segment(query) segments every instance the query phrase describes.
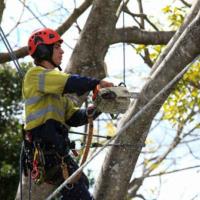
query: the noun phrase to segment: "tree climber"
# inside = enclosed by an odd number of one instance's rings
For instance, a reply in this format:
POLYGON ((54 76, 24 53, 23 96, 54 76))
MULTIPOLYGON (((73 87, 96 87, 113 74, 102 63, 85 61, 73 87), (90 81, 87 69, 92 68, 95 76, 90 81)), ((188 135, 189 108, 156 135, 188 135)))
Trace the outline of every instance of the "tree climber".
MULTIPOLYGON (((72 126, 77 127, 88 123, 87 113, 92 113, 95 119, 100 113, 96 111, 94 107, 90 107, 86 109, 82 109, 75 106, 74 103, 64 94, 71 93, 75 93, 80 96, 87 92, 94 90, 98 84, 103 88, 113 86, 113 83, 102 80, 98 80, 94 78, 81 76, 76 74, 68 74, 61 71, 60 65, 62 60, 63 50, 61 47, 63 41, 58 33, 51 29, 47 28, 42 29, 39 29, 32 33, 28 41, 28 49, 29 53, 33 58, 36 66, 29 69, 26 74, 23 81, 23 97, 25 101, 25 146, 31 146, 33 154, 29 156, 29 160, 25 162, 28 163, 32 178, 37 183, 44 181, 50 184, 60 185, 65 180, 67 176, 73 173, 78 167, 77 163, 73 159, 70 153, 69 155, 70 150, 73 146, 68 137, 68 127, 72 126)), ((69 184, 61 192, 61 199, 80 200, 89 200, 93 199, 88 190, 89 185, 87 177, 83 174, 74 184, 69 184)))

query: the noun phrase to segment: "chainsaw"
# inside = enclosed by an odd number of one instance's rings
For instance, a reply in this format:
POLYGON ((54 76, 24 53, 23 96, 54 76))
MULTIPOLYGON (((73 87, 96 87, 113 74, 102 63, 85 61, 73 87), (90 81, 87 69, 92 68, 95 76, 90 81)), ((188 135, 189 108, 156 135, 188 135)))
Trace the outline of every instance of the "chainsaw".
POLYGON ((130 99, 133 98, 133 99, 137 99, 139 95, 139 93, 135 92, 129 92, 125 86, 117 86, 104 88, 100 88, 98 84, 97 86, 93 92, 93 96, 92 99, 96 108, 100 111, 105 113, 116 114, 125 113, 131 101, 130 99))

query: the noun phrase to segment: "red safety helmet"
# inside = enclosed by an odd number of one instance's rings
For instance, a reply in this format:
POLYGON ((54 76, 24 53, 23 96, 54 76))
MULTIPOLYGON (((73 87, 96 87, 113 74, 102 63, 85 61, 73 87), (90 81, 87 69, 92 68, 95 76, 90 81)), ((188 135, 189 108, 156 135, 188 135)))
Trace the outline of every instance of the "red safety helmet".
POLYGON ((48 45, 53 44, 59 41, 60 41, 61 44, 63 41, 60 36, 57 32, 49 28, 40 28, 42 29, 38 29, 32 33, 28 41, 28 49, 29 55, 33 55, 35 52, 39 44, 44 44, 48 45))

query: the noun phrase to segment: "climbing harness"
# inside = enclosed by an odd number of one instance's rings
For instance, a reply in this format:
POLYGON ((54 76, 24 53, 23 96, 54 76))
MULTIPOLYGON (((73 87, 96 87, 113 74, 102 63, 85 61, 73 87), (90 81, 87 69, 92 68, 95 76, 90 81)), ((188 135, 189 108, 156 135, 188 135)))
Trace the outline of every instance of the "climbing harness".
POLYGON ((35 146, 34 155, 32 166, 31 177, 35 184, 39 185, 43 183, 45 180, 44 181, 45 174, 45 170, 44 168, 45 164, 45 160, 43 152, 41 149, 39 144, 37 143, 33 146, 35 146))

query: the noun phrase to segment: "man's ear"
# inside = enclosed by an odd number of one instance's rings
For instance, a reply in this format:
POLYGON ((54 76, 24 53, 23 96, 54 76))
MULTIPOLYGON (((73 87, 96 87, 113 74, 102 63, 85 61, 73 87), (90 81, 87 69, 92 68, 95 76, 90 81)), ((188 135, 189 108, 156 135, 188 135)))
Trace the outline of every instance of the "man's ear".
POLYGON ((38 58, 42 60, 47 60, 51 59, 51 55, 52 56, 49 48, 44 44, 41 44, 37 46, 37 49, 35 53, 34 52, 34 57, 38 58))

